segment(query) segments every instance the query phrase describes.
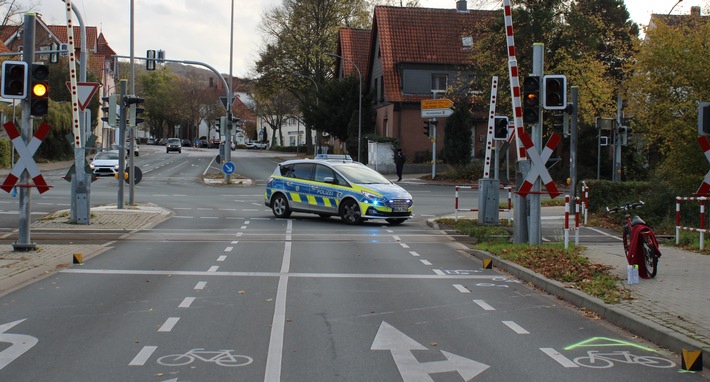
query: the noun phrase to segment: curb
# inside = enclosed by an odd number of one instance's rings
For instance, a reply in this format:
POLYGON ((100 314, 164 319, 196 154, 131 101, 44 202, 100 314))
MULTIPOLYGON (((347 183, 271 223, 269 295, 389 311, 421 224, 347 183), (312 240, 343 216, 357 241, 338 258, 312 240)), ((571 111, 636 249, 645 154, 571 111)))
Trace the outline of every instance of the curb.
MULTIPOLYGON (((703 358, 703 364, 706 368, 710 368, 710 349, 703 344, 686 336, 677 333, 642 317, 608 304, 599 299, 572 288, 566 287, 563 283, 549 279, 517 264, 501 259, 494 255, 484 251, 469 248, 465 251, 481 260, 492 259, 494 266, 518 278, 534 285, 545 292, 558 297, 579 308, 584 308, 597 314, 606 321, 678 354, 682 354, 682 349, 702 349, 705 354, 703 358)), ((428 219, 426 224, 434 229, 440 230, 440 226, 432 219, 428 219)))

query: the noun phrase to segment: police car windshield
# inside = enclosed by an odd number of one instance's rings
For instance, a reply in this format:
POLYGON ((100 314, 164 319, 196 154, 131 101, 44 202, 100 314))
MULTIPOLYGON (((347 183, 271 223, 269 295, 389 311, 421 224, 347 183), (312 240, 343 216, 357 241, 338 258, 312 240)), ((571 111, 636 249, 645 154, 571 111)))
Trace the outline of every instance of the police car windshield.
POLYGON ((349 181, 358 184, 388 184, 391 182, 377 172, 369 168, 359 164, 339 164, 335 166, 349 181))

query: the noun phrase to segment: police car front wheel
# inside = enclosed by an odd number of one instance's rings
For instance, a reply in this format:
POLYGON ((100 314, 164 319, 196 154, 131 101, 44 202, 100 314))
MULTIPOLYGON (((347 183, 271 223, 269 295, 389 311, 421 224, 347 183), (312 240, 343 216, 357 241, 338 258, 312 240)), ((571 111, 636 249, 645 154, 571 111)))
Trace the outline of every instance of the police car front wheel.
POLYGON ((392 225, 398 225, 406 221, 406 219, 400 218, 390 218, 385 220, 392 225))
POLYGON ((288 202, 285 196, 281 194, 274 196, 271 204, 273 213, 276 217, 281 218, 286 218, 291 215, 291 211, 289 207, 288 202))
POLYGON ((340 210, 340 214, 343 221, 348 224, 360 224, 363 220, 358 203, 353 200, 345 200, 341 206, 340 210))

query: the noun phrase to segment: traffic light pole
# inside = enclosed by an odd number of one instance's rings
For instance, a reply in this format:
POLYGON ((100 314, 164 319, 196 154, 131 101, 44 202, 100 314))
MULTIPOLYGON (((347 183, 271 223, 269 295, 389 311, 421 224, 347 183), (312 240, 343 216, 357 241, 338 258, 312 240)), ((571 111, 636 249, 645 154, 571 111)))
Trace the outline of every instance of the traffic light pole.
MULTIPOLYGON (((29 251, 35 249, 35 244, 31 242, 30 220, 31 212, 31 188, 27 187, 19 187, 19 207, 18 236, 17 240, 13 245, 14 251, 29 251)), ((34 56, 35 36, 35 14, 25 14, 24 19, 24 36, 23 59, 27 64, 28 69, 32 66, 34 56)), ((29 95, 21 100, 22 110, 22 121, 21 136, 26 145, 30 141, 32 134, 32 121, 29 95)), ((29 185, 29 172, 25 169, 20 176, 20 185, 29 185)))
MULTIPOLYGON (((542 240, 541 231, 541 209, 540 198, 541 182, 538 176, 533 185, 532 192, 527 196, 529 203, 527 204, 529 216, 528 225, 528 243, 531 245, 540 245, 542 240)), ((533 67, 532 74, 541 78, 543 77, 544 59, 544 44, 538 43, 533 44, 533 67)), ((532 125, 531 137, 536 151, 541 154, 543 148, 542 137, 542 130, 543 110, 541 101, 539 108, 539 115, 538 122, 532 125)), ((530 170, 529 163, 526 170, 530 170)), ((545 92, 541 89, 541 95, 545 92)), ((543 85, 543 80, 540 85, 543 85)))

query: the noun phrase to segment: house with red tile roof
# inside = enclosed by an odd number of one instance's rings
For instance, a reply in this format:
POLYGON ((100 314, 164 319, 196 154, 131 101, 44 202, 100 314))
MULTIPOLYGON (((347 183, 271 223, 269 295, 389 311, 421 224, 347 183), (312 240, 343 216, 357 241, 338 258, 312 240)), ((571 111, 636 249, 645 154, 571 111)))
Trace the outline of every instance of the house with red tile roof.
MULTIPOLYGON (((115 63, 113 57, 116 53, 109 45, 104 35, 94 26, 85 26, 86 35, 87 73, 92 73, 98 78, 101 85, 98 96, 106 96, 113 92, 115 85, 113 75, 115 63)), ((61 45, 68 42, 68 29, 66 25, 47 25, 40 17, 36 17, 35 34, 35 51, 49 51, 53 44, 61 45)), ((8 25, 0 27, 0 42, 11 52, 21 52, 24 42, 23 33, 24 25, 8 25)), ((99 138, 98 142, 111 142, 110 136, 112 130, 106 125, 104 129, 100 123, 95 133, 99 138)), ((75 51, 76 57, 80 57, 82 40, 81 28, 73 25, 73 32, 75 43, 75 51)), ((36 56, 35 61, 49 63, 49 54, 40 54, 36 56)))
MULTIPOLYGON (((382 6, 375 7, 372 27, 368 38, 366 30, 349 29, 341 30, 337 53, 346 59, 336 61, 336 73, 338 77, 353 75, 351 61, 360 68, 364 83, 363 94, 366 90, 373 94, 373 107, 376 113, 375 127, 377 135, 398 138, 405 155, 412 160, 428 158, 431 154, 432 144, 429 137, 422 134, 425 120, 421 116, 421 101, 438 97, 447 92, 466 94, 471 91, 469 84, 476 76, 468 67, 473 50, 474 33, 502 15, 496 11, 467 10, 466 1, 460 0, 456 3, 456 8, 446 9, 382 6)), ((473 138, 487 130, 487 119, 483 115, 475 119, 473 138)), ((437 151, 443 149, 443 137, 446 118, 439 118, 437 129, 437 151)), ((482 143, 473 141, 474 148, 482 143)))

